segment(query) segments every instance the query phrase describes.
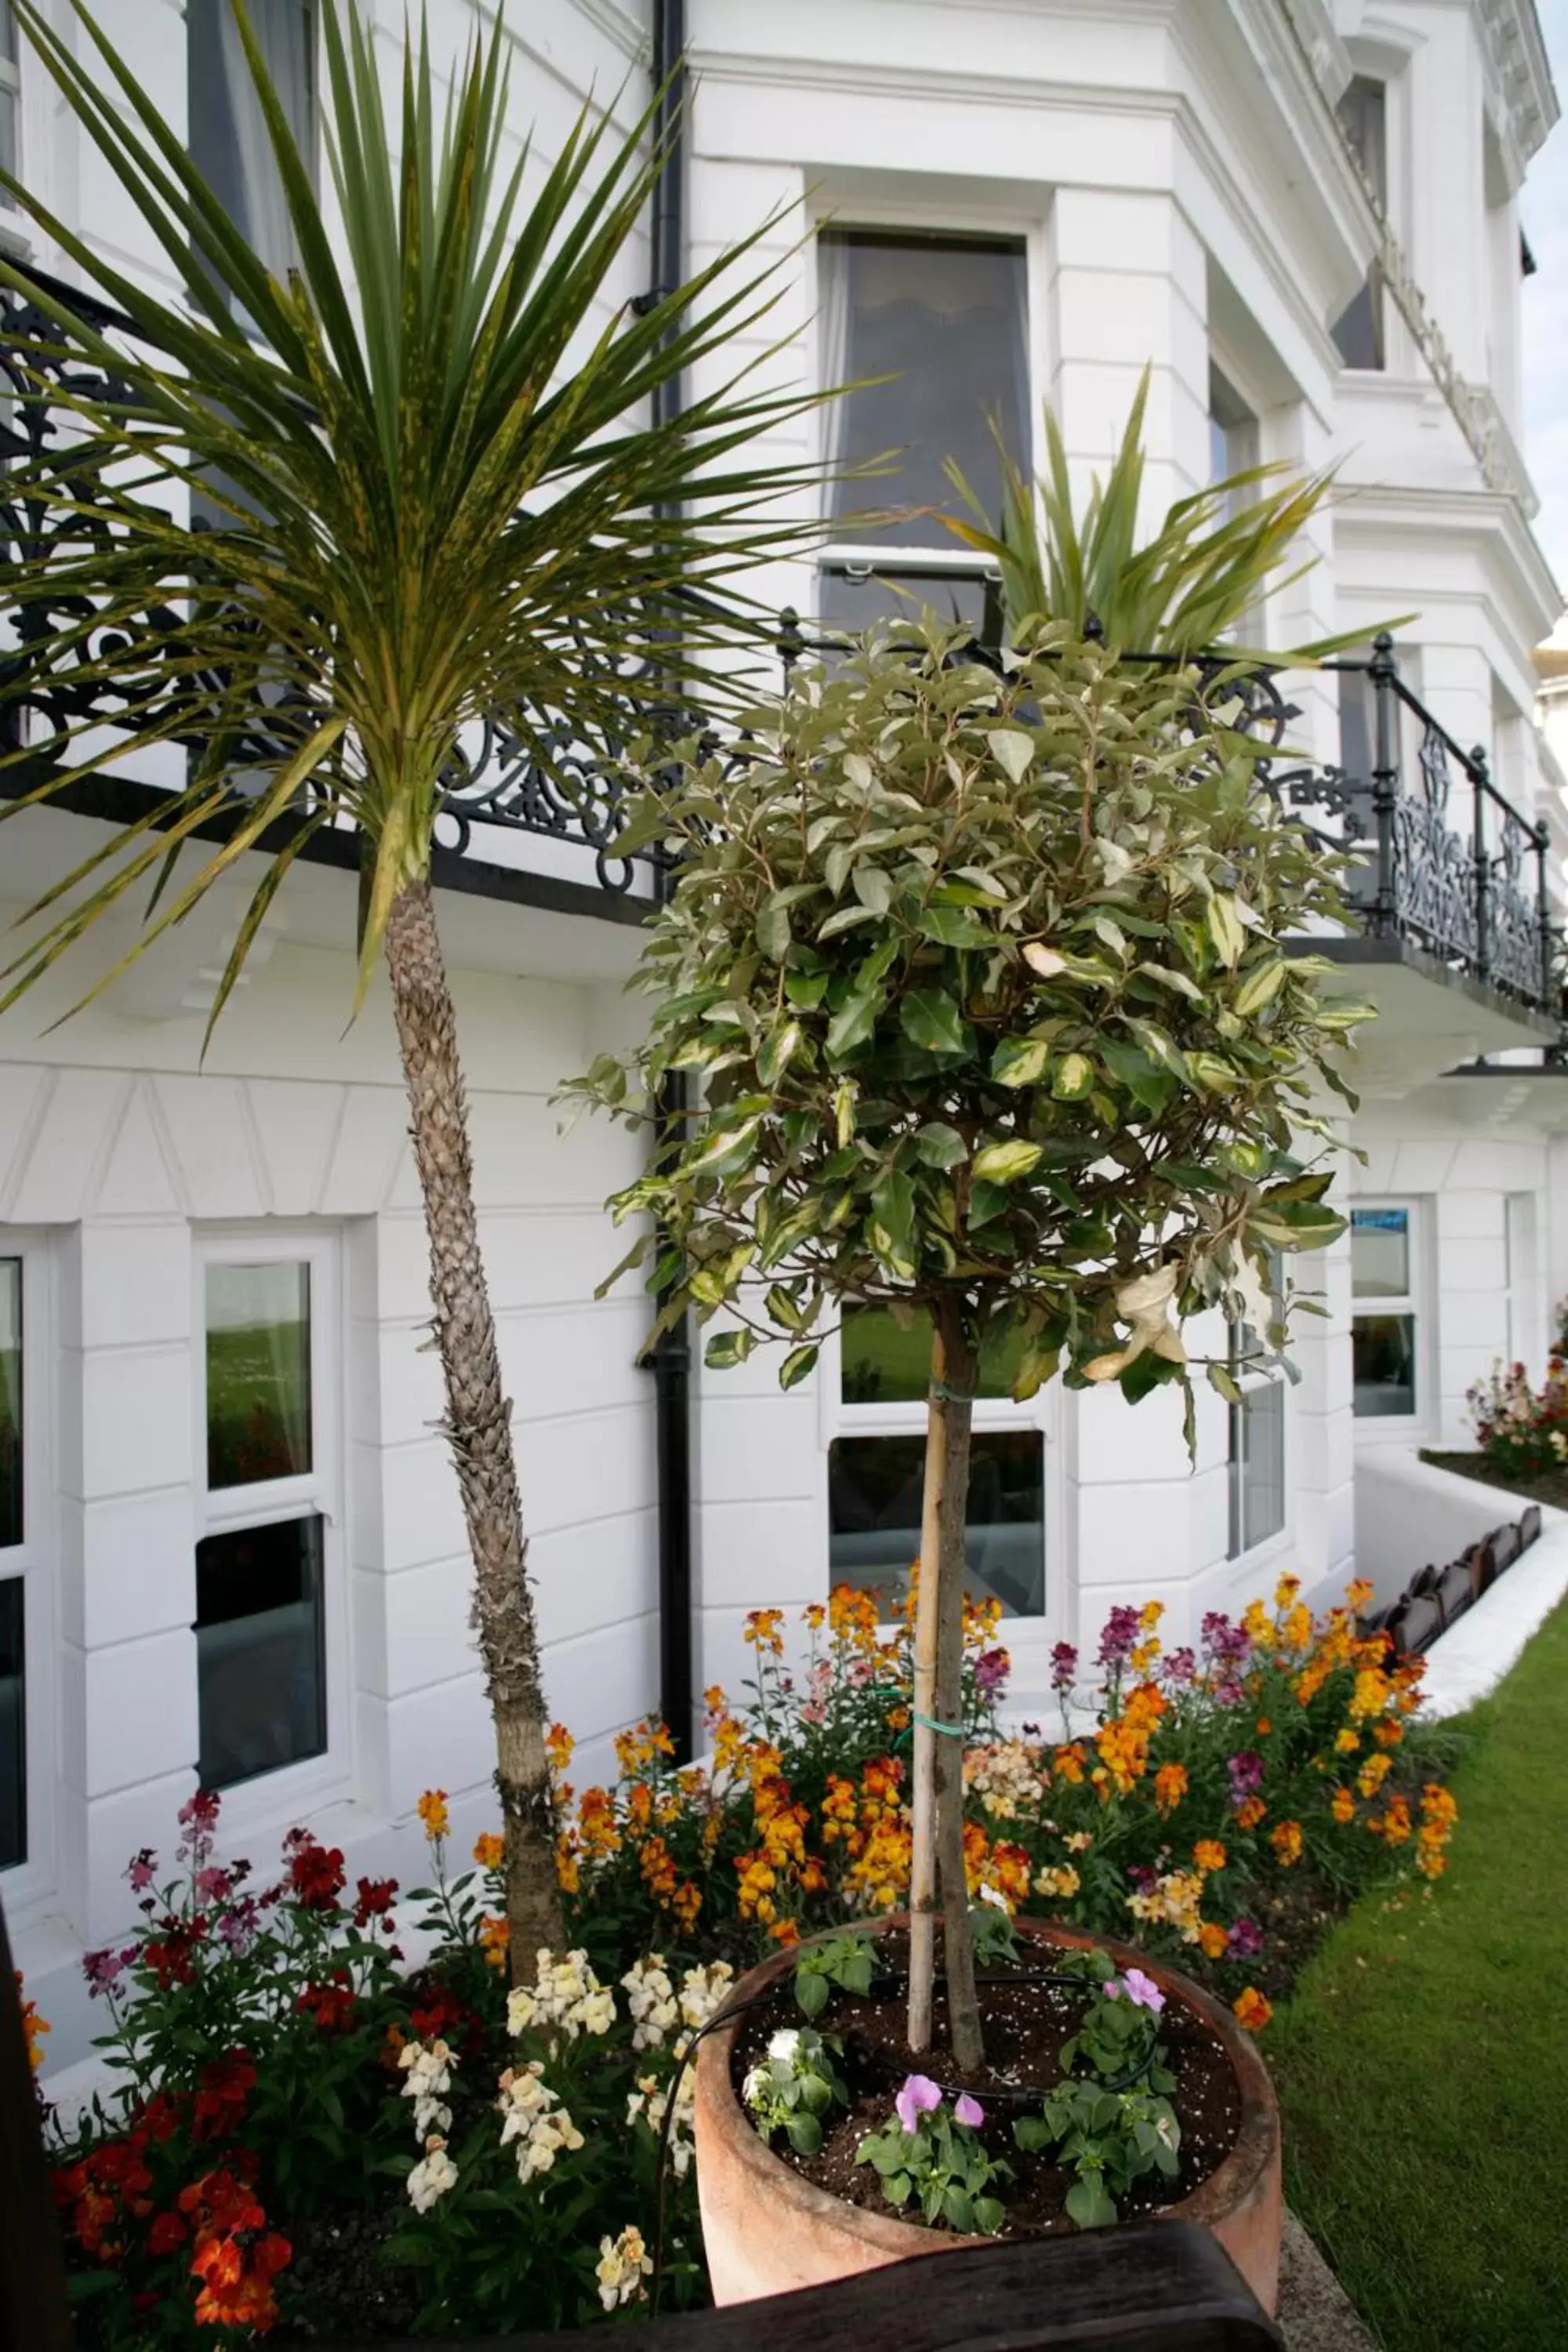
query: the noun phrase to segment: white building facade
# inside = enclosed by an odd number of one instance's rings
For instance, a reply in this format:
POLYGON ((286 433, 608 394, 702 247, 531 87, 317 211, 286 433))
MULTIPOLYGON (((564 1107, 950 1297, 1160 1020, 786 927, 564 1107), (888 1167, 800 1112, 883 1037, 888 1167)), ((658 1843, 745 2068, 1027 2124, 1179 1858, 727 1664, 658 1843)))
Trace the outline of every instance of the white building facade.
MULTIPOLYGON (((1304 572, 1259 617, 1273 648, 1355 630, 1373 667, 1294 677, 1279 787, 1303 817, 1361 841, 1360 922, 1331 951, 1382 1014, 1357 1062, 1344 1183, 1352 1236, 1301 1270, 1327 1313, 1301 1326, 1299 1386, 1262 1380, 1239 1409, 1203 1395, 1195 1469, 1169 1401, 1062 1393, 979 1405, 972 1565, 1005 1603, 1019 1700, 1042 1698, 1054 1642, 1092 1642, 1110 1604, 1162 1599, 1173 1642, 1293 1570, 1327 1594, 1356 1568, 1356 1491, 1390 1447, 1466 1443, 1465 1391, 1504 1353, 1539 1366, 1568 1273, 1567 1097, 1542 959, 1568 838, 1561 772, 1535 732, 1533 648, 1558 618, 1520 450, 1521 181, 1557 109, 1530 0, 1006 0, 689 1, 543 0, 510 14, 514 128, 548 157, 592 91, 633 120, 684 13, 691 93, 679 184, 689 268, 766 217, 779 278, 767 375, 792 386, 894 375, 823 413, 824 456, 905 449, 889 503, 951 504, 941 459, 994 482, 985 417, 1032 457, 1048 398, 1081 479, 1110 460, 1147 366, 1150 511, 1253 462, 1339 471, 1304 572)), ((0 1895, 65 2057, 83 2024, 73 1959, 125 1925, 127 1856, 162 1843, 199 1772, 224 1788, 231 1843, 255 1853, 304 1815, 360 1869, 399 1867, 419 1790, 447 1788, 461 1831, 489 1824, 489 1732, 470 1634, 462 1517, 440 1439, 420 1213, 388 1007, 375 997, 352 1031, 353 873, 322 862, 283 896, 203 1067, 199 1040, 243 884, 58 1031, 70 972, 0 1019, 0 1895)), ((517 1434, 552 1706, 602 1769, 614 1730, 670 1696, 744 1679, 746 1612, 818 1599, 841 1577, 886 1584, 910 1553, 923 1402, 886 1329, 851 1325, 788 1397, 766 1361, 690 1377, 689 1506, 676 1529, 638 1293, 593 1294, 620 1250, 599 1204, 636 1165, 632 1139, 587 1123, 562 1137, 549 1095, 638 1018, 624 992, 650 888, 519 780, 503 823, 451 820, 439 898, 473 1105, 479 1204, 517 1434)), ((101 19, 266 254, 283 236, 213 0, 103 0, 101 19)), ((863 625, 910 596, 984 625, 989 583, 938 518, 864 527, 857 491, 828 517, 824 549, 757 583, 803 630, 863 625)), ((0 130, 30 188, 131 270, 161 268, 31 62, 0 45, 0 130)), ((0 832, 0 909, 14 914, 101 832, 83 796, 0 832)), ((302 129, 314 122, 316 0, 251 0, 302 129)), ((437 54, 455 57, 486 6, 447 0, 429 11, 437 54)), ((5 247, 68 279, 68 258, 9 214, 5 247)), ((626 254, 617 299, 644 290, 647 247, 626 254)), ((403 10, 374 0, 392 72, 403 10)))

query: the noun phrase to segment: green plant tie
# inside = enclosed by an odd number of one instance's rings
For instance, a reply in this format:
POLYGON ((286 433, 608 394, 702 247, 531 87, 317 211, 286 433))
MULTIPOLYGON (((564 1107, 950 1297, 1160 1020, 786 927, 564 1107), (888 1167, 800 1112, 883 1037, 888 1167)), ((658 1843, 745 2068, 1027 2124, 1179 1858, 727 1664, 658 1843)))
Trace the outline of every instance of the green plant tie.
POLYGON ((931 1400, 971 1405, 980 1401, 976 1394, 958 1391, 941 1381, 932 1379, 928 1394, 931 1400))
POLYGON ((921 1725, 941 1735, 962 1739, 966 1736, 964 1726, 945 1723, 916 1711, 912 1711, 912 1719, 915 1724, 921 1725))

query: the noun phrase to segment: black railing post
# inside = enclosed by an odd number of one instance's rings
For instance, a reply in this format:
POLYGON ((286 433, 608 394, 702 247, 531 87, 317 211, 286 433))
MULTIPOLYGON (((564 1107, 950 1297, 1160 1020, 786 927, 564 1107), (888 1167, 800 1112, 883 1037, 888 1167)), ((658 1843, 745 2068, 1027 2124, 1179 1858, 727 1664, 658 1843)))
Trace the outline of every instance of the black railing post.
POLYGON ((1547 858, 1550 843, 1549 828, 1543 821, 1532 827, 1532 841, 1537 865, 1537 912, 1541 976, 1541 998, 1542 1009, 1550 1014, 1558 1011, 1553 1003, 1554 942, 1547 858))
POLYGON ((1367 929, 1373 936, 1391 936, 1397 930, 1398 885, 1394 819, 1399 790, 1399 709, 1396 686, 1397 669, 1391 635, 1382 631, 1375 638, 1368 671, 1374 696, 1374 754, 1372 784, 1373 813, 1376 830, 1377 856, 1375 894, 1367 929))
POLYGON ((779 614, 776 644, 782 667, 784 686, 787 689, 793 671, 805 650, 805 642, 798 613, 793 606, 785 606, 779 614))
POLYGON ((1470 781, 1473 798, 1473 854, 1476 926, 1476 976, 1484 982, 1489 979, 1491 968, 1491 877, 1486 830, 1486 808, 1490 786, 1485 748, 1477 745, 1469 755, 1470 781))

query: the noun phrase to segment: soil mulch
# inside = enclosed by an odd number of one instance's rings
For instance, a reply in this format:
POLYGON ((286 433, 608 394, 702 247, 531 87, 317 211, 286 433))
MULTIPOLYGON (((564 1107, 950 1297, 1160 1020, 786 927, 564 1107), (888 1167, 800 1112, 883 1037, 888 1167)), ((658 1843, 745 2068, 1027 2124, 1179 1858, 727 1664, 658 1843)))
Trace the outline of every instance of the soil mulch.
POLYGON ((331 2213, 288 2227, 294 2258, 279 2281, 285 2334, 302 2340, 345 2337, 400 2339, 413 2335, 418 2306, 416 2273, 383 2262, 382 2245, 407 2219, 406 2200, 401 2197, 371 2210, 331 2213))
MULTIPOLYGON (((861 1998, 837 1992, 826 2027, 844 2045, 837 2065, 850 2094, 850 2107, 825 2119, 824 2145, 814 2158, 798 2157, 781 2134, 770 2144, 780 2158, 830 2195, 889 2215, 874 2168, 856 2163, 856 2150, 866 2134, 887 2127, 895 2094, 909 2072, 928 2071, 946 2090, 968 2089, 987 2110, 989 2151, 999 2154, 1005 2136, 994 2126, 1037 2110, 1037 2101, 1016 2095, 1037 2085, 1042 2092, 1061 2079, 1060 2049, 1077 2029, 1091 1988, 1030 1980, 1033 1958, 1021 1970, 986 1969, 982 1978, 987 2060, 977 2072, 960 2076, 949 2058, 945 1998, 939 1984, 934 2005, 934 2055, 919 2068, 908 2058, 902 1991, 909 1938, 889 1936, 881 1948, 900 1987, 861 1998)), ((1171 1999, 1160 2020, 1164 2062, 1177 2081, 1172 2098, 1181 2126, 1181 2169, 1174 2183, 1155 2172, 1135 2185, 1122 2204, 1123 2219, 1139 2219, 1192 2192, 1218 2167, 1234 2145, 1242 2119, 1230 2059, 1196 2013, 1171 1999)), ((1016 2178, 998 2190, 1007 2204, 1009 2238, 1069 2233, 1076 2228, 1062 2208, 1074 2177, 1044 2157, 1006 2150, 1016 2178)), ((746 2072, 763 2056, 772 2032, 802 2022, 786 1975, 773 2001, 746 2017, 738 2034, 731 2065, 737 2097, 746 2072)))
POLYGON ((1521 1498, 1552 1507, 1568 1510, 1568 1469, 1552 1471, 1531 1479, 1503 1473, 1477 1453, 1421 1449, 1421 1460, 1521 1498))

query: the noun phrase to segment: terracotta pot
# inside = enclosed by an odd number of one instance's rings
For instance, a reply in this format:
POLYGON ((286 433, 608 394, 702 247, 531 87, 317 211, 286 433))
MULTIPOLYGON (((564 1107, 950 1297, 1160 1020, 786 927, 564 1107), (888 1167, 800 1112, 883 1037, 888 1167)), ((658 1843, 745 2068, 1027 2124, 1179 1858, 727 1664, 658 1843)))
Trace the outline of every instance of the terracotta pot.
MULTIPOLYGON (((697 2174, 707 2262, 714 2299, 721 2306, 825 2283, 910 2258, 988 2242, 925 2228, 830 2196, 774 2155, 760 2137, 742 2108, 731 2079, 739 2019, 705 2038, 696 2062, 697 2174)), ((1099 1945, 1122 1967, 1138 1964, 1173 1998, 1195 2012, 1224 2047, 1235 2072, 1241 2112, 1238 2135, 1230 2153, 1194 2193, 1164 2209, 1157 2218, 1201 2223, 1225 2248, 1266 2310, 1272 2315, 1277 2298, 1282 2211, 1279 2120, 1272 2085, 1255 2046, 1229 2012, 1184 1974, 1117 1942, 1054 1924, 1019 1921, 1019 1934, 1066 1948, 1099 1945)), ((794 1969, 794 1955, 785 1950, 749 1973, 735 1989, 739 1999, 756 1994, 794 1969)), ((901 1916, 861 1924, 858 1932, 880 1933, 907 1924, 901 1916)))

